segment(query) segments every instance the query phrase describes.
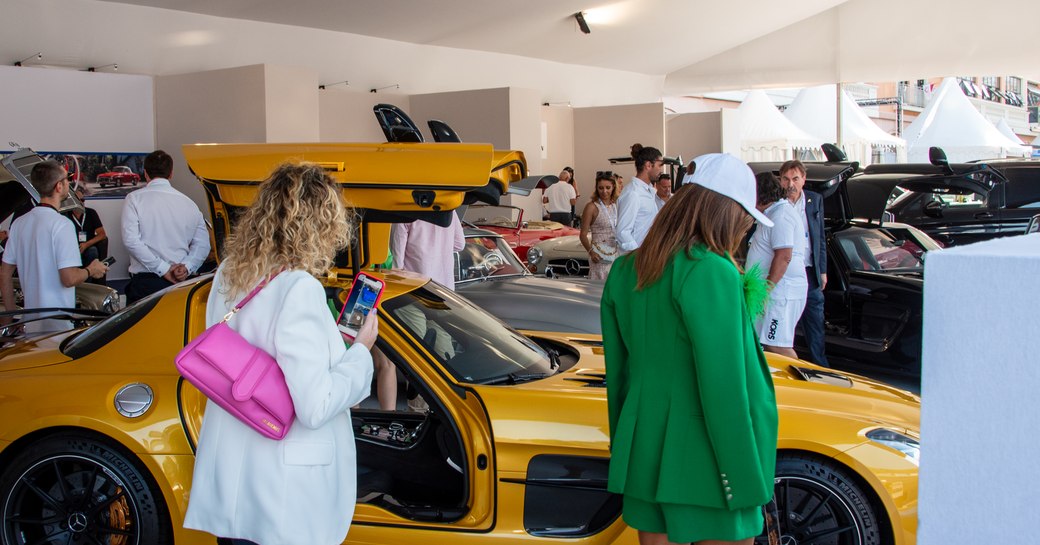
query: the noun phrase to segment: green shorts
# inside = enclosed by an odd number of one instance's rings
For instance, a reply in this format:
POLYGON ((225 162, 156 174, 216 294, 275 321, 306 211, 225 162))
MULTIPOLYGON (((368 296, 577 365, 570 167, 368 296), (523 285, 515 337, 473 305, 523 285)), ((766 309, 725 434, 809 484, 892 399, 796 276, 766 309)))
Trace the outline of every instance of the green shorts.
POLYGON ((676 543, 687 543, 710 539, 714 540, 735 541, 757 536, 763 531, 764 520, 761 506, 734 510, 719 509, 683 504, 674 504, 649 502, 624 495, 623 500, 623 520, 630 526, 640 531, 667 534, 669 541, 676 543))

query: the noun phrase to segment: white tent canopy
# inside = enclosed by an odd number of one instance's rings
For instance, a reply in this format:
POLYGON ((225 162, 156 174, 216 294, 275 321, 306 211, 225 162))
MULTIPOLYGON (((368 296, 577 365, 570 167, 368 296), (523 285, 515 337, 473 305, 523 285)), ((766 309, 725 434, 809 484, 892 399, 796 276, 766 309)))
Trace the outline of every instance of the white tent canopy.
MULTIPOLYGON (((904 162, 906 157, 906 142, 901 138, 886 133, 871 120, 859 105, 854 102, 843 90, 841 94, 842 100, 842 147, 851 161, 857 161, 864 167, 872 162, 873 148, 881 148, 895 151, 897 161, 904 162)), ((836 85, 822 85, 801 90, 783 114, 797 126, 809 134, 828 142, 837 143, 836 85)))
POLYGON ((928 162, 928 149, 933 146, 941 147, 951 162, 964 162, 974 160, 1028 155, 1028 147, 1012 142, 991 123, 984 118, 963 93, 955 78, 946 78, 935 93, 932 101, 905 131, 904 135, 908 143, 908 158, 910 162, 928 162))
POLYGON ((1015 134, 1005 119, 1001 118, 997 123, 995 123, 997 129, 1010 140, 1014 143, 1020 145, 1024 145, 1019 136, 1015 134))
POLYGON ((749 93, 738 109, 740 113, 740 136, 741 156, 744 161, 777 161, 795 158, 795 150, 818 150, 824 141, 812 136, 796 126, 781 113, 763 90, 754 90, 749 93))

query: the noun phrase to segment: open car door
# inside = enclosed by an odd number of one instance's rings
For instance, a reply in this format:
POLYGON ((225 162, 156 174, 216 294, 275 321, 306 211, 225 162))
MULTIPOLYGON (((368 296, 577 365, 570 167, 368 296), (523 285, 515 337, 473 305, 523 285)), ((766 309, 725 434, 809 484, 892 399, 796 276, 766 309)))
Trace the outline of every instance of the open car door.
POLYGON ((490 144, 361 143, 315 144, 208 144, 186 145, 183 149, 188 166, 205 188, 210 206, 218 254, 238 215, 254 200, 257 187, 280 164, 288 160, 310 161, 322 165, 343 189, 344 198, 362 215, 358 243, 349 254, 337 257, 336 268, 356 270, 386 260, 389 236, 389 224, 419 219, 443 226, 449 225, 453 211, 461 205, 479 201, 496 203, 509 190, 512 183, 522 181, 527 173, 525 157, 518 151, 495 151, 490 144))
POLYGON ((869 166, 860 174, 850 179, 847 189, 853 206, 854 217, 867 219, 873 221, 880 221, 890 201, 893 190, 898 187, 908 191, 939 194, 970 195, 974 193, 987 196, 1001 177, 999 173, 986 165, 974 164, 957 164, 942 166, 927 164, 878 164, 869 166))

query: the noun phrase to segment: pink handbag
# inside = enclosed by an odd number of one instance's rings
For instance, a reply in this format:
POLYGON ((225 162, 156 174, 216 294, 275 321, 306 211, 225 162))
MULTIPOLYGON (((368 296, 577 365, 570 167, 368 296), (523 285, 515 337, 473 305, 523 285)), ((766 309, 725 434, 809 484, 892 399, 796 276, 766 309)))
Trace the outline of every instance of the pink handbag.
POLYGON ((220 321, 207 329, 182 349, 175 358, 175 365, 182 376, 215 403, 247 425, 266 437, 277 440, 285 437, 295 416, 293 403, 283 373, 273 357, 249 343, 226 323, 274 277, 263 281, 220 321))

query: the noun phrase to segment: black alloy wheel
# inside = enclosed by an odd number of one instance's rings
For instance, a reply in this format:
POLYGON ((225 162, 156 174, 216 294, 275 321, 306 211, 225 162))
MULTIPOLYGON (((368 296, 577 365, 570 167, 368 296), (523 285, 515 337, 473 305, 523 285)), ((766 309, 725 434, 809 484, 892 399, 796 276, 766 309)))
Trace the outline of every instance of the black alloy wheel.
MULTIPOLYGON (((779 526, 779 545, 888 545, 891 539, 889 530, 883 527, 874 505, 851 475, 848 469, 821 458, 781 454, 777 459, 776 482, 774 490, 779 526)), ((766 533, 755 539, 755 545, 768 545, 766 533)))
POLYGON ((0 498, 3 520, 0 542, 4 545, 136 545, 173 543, 169 517, 161 495, 149 479, 121 452, 91 437, 73 432, 42 439, 17 454, 0 473, 0 498))

